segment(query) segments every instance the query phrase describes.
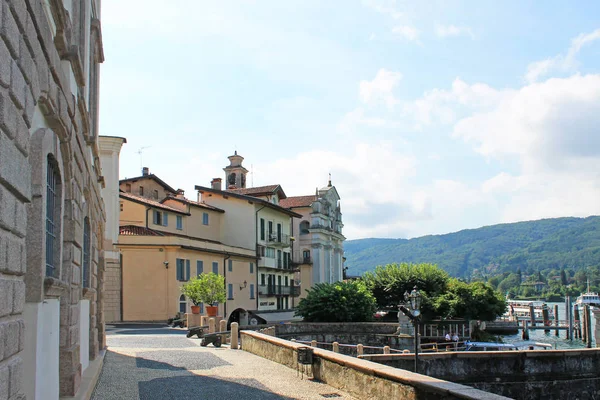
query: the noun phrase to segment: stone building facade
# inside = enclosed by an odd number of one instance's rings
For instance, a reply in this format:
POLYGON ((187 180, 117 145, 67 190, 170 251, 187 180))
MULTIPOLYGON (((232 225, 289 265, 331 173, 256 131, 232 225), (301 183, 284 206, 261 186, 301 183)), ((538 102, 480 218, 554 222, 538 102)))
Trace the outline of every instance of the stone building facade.
POLYGON ((103 56, 100 21, 100 0, 0 0, 0 339, 0 399, 56 399, 60 396, 72 396, 78 393, 84 371, 99 354, 105 343, 102 307, 103 247, 105 217, 101 192, 102 181, 97 141, 98 129, 98 72, 103 56))

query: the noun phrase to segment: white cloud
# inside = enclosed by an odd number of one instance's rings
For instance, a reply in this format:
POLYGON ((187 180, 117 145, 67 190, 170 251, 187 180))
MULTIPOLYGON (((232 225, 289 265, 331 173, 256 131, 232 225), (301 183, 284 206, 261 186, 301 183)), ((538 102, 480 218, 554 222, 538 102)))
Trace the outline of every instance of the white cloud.
POLYGON ((566 56, 561 54, 554 57, 539 61, 534 62, 528 65, 527 71, 525 75, 525 80, 529 83, 535 82, 554 71, 561 72, 566 72, 573 71, 576 67, 577 62, 576 57, 583 47, 592 43, 599 39, 600 39, 600 28, 590 33, 582 34, 571 40, 571 45, 567 52, 566 56))
POLYGON ((435 28, 436 35, 439 37, 448 37, 465 35, 474 38, 474 35, 469 27, 459 27, 451 24, 449 25, 445 25, 437 24, 435 28))
POLYGON ((395 26, 392 30, 393 33, 401 36, 410 41, 417 41, 419 36, 419 31, 413 27, 406 25, 398 25, 400 26, 395 26))
POLYGON ((402 78, 402 73, 390 71, 382 68, 378 72, 372 81, 361 81, 359 85, 359 92, 361 101, 366 104, 375 104, 381 102, 389 108, 393 107, 399 101, 393 96, 393 91, 402 78))

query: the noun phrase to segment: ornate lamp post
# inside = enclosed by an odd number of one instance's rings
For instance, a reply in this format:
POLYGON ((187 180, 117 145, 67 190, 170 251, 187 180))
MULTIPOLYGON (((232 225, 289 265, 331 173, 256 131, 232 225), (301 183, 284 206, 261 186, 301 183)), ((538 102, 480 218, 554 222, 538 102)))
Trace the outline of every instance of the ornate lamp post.
POLYGON ((412 312, 402 310, 412 321, 414 326, 415 336, 414 342, 415 364, 414 372, 418 374, 418 359, 419 337, 419 323, 420 319, 421 295, 416 286, 415 286, 411 292, 412 293, 405 292, 404 296, 406 303, 411 305, 412 312))

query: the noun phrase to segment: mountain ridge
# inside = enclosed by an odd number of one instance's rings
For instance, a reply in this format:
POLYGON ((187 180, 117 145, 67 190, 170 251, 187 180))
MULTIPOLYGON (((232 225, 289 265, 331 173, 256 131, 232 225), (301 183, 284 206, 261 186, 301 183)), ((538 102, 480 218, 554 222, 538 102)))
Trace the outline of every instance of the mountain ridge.
POLYGON ((547 268, 558 268, 569 265, 583 267, 600 264, 600 216, 591 216, 583 218, 573 217, 552 218, 512 223, 504 223, 439 235, 430 235, 409 239, 368 238, 346 241, 344 246, 349 275, 359 275, 380 265, 396 262, 428 262, 437 264, 453 276, 468 278, 482 273, 514 272, 518 267, 524 272, 533 272, 547 268))

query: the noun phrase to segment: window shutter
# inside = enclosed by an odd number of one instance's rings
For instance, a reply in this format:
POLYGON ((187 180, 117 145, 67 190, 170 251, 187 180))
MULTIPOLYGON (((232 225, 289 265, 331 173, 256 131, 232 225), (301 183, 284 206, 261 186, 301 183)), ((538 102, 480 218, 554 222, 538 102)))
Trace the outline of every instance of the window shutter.
POLYGON ((183 280, 181 264, 181 259, 177 259, 176 262, 176 272, 177 280, 181 281, 182 280, 183 280))
POLYGON ((167 212, 163 212, 163 226, 168 226, 168 216, 167 212))
POLYGON ((189 260, 185 260, 186 264, 186 281, 190 279, 190 260, 188 259, 189 260))
POLYGON ((197 275, 199 275, 203 273, 203 261, 199 260, 197 260, 197 275))
POLYGON ((233 299, 233 286, 232 284, 228 284, 228 299, 233 299))
POLYGON ((253 267, 254 267, 253 263, 250 263, 250 272, 252 275, 253 271, 253 267))
POLYGON ((250 284, 250 299, 254 299, 255 298, 254 291, 254 284, 250 284))
POLYGON ((158 223, 158 213, 157 211, 153 211, 153 222, 156 226, 158 223))
POLYGON ((212 264, 213 269, 213 273, 218 274, 218 262, 213 262, 213 266, 212 264))
POLYGON ((228 271, 231 272, 232 272, 232 261, 230 258, 228 261, 228 271))

